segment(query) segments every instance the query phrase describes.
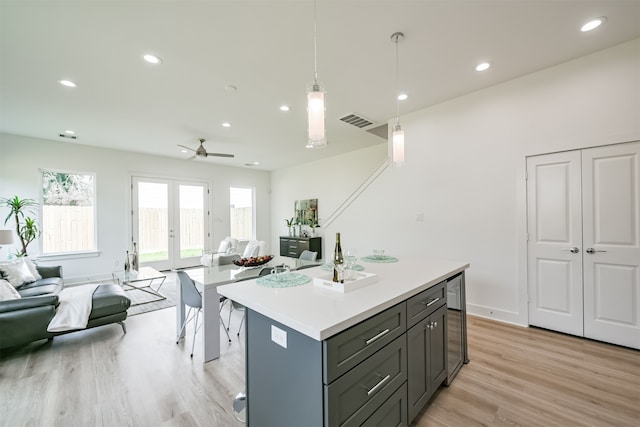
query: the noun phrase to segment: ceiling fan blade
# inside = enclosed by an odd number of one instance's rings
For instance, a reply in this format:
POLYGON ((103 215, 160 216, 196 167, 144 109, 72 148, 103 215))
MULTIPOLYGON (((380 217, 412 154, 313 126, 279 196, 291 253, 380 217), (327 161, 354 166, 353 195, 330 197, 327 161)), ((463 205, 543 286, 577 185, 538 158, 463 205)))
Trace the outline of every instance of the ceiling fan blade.
POLYGON ((196 150, 194 149, 183 145, 177 144, 179 147, 195 152, 196 150))
POLYGON ((207 156, 220 157, 233 158, 235 157, 234 154, 215 153, 211 153, 207 152, 207 156))
POLYGON ((190 157, 185 160, 191 160, 196 158, 198 156, 194 155, 190 157))

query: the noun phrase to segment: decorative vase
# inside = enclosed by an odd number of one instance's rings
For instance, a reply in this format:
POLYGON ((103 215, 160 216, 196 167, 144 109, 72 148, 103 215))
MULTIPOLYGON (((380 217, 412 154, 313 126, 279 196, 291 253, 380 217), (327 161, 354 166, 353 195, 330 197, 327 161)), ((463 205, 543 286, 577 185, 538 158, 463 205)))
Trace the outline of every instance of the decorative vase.
POLYGON ((289 236, 289 237, 293 237, 293 232, 291 227, 288 228, 289 236))
POLYGON ((139 267, 139 259, 136 244, 134 241, 133 246, 133 251, 131 255, 131 269, 137 271, 138 271, 139 267))

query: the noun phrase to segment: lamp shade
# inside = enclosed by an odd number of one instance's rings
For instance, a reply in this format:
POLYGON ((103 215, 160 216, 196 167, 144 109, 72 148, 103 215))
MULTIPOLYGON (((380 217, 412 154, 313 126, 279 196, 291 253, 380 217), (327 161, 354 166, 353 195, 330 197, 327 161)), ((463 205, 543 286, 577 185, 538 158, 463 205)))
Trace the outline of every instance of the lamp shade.
POLYGON ((327 142, 325 132, 325 102, 324 98, 325 92, 316 84, 314 84, 312 90, 308 92, 307 96, 308 100, 308 137, 307 148, 320 148, 326 146, 327 142))
POLYGON ((399 166, 404 163, 404 132, 399 125, 395 125, 392 137, 392 159, 394 164, 399 166))
POLYGON ((14 231, 12 230, 0 230, 0 245, 14 244, 14 231))

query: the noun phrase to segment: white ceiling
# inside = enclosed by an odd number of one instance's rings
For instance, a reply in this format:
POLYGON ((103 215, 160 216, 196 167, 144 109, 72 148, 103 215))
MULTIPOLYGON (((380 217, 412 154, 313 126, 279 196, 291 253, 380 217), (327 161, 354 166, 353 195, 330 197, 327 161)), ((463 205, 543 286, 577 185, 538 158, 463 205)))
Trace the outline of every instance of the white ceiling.
POLYGON ((378 144, 386 140, 337 120, 354 112, 382 125, 395 116, 395 47, 389 37, 399 30, 406 36, 399 46, 401 89, 410 95, 400 106, 404 114, 639 37, 640 33, 640 1, 523 0, 409 1, 317 0, 319 81, 327 91, 327 130, 329 146, 321 150, 306 150, 306 91, 313 82, 313 1, 278 1, 60 1, 0 0, 0 132, 63 141, 58 135, 69 128, 77 132, 78 140, 68 143, 104 147, 185 159, 191 155, 179 152, 177 143, 196 147, 198 138, 205 138, 208 151, 236 154, 234 159, 213 158, 194 160, 240 167, 259 160, 259 169, 271 170, 378 144), (608 16, 607 24, 590 33, 580 33, 581 24, 596 16, 608 16), (164 62, 155 67, 141 60, 144 53, 156 53, 164 62), (494 65, 484 73, 475 72, 474 65, 485 59, 494 65), (69 78, 79 85, 76 89, 65 88, 56 81, 69 78), (287 114, 279 110, 281 103, 292 106, 287 114), (226 84, 238 87, 236 93, 225 90, 226 84), (225 121, 233 123, 229 129, 220 125, 225 121))

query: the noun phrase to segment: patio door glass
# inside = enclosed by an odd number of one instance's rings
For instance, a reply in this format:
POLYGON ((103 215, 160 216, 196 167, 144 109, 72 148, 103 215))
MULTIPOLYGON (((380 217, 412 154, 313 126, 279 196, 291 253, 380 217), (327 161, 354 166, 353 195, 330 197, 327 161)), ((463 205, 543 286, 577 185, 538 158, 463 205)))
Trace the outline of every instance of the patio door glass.
POLYGON ((132 231, 133 241, 137 243, 140 265, 153 267, 159 270, 164 270, 198 265, 208 231, 205 219, 207 184, 146 177, 132 177, 132 231))

